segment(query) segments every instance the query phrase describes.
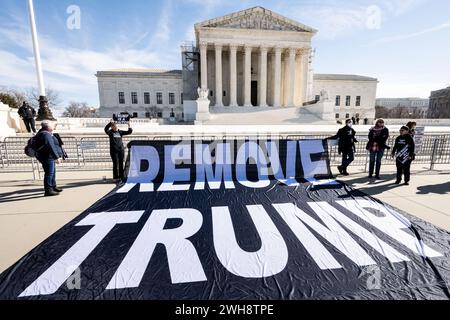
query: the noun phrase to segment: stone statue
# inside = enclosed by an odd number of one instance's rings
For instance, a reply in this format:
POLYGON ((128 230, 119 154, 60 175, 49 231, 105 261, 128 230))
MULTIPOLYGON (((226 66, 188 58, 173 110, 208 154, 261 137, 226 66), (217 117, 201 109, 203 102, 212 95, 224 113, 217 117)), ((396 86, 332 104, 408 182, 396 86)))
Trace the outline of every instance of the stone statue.
POLYGON ((326 90, 322 89, 320 92, 320 101, 328 101, 329 99, 328 92, 326 90))
POLYGON ((199 99, 202 100, 208 100, 209 93, 209 89, 204 89, 200 87, 197 90, 199 99))

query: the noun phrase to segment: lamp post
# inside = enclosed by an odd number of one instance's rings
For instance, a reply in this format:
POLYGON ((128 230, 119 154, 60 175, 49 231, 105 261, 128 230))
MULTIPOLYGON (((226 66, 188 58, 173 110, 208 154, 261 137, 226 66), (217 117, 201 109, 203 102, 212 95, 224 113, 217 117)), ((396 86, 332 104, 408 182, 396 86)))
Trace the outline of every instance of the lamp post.
POLYGON ((48 106, 48 100, 46 96, 45 89, 44 81, 41 62, 39 45, 38 41, 34 10, 33 4, 33 0, 28 0, 29 17, 30 21, 34 53, 36 68, 38 84, 39 96, 39 106, 38 115, 36 120, 40 121, 45 120, 56 120, 53 116, 51 111, 48 106))

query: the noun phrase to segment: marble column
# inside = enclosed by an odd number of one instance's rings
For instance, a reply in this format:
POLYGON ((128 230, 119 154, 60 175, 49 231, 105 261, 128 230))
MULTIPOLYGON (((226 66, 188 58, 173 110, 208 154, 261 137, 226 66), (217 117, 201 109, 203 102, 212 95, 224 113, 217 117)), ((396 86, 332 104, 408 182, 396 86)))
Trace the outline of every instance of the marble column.
POLYGON ((206 89, 208 88, 207 79, 207 48, 208 44, 204 42, 201 42, 200 45, 200 49, 201 67, 200 65, 201 71, 201 87, 202 89, 206 89))
POLYGON ((302 92, 301 96, 302 100, 301 103, 307 102, 309 99, 308 95, 309 91, 308 89, 309 85, 309 59, 310 53, 309 49, 302 49, 302 54, 301 58, 302 66, 302 76, 301 80, 302 92))
POLYGON ((268 106, 267 105, 267 58, 268 48, 266 47, 261 47, 260 50, 260 68, 259 73, 260 77, 259 81, 260 83, 259 98, 259 106, 264 107, 268 106))
POLYGON ((244 77, 244 106, 248 107, 252 106, 251 101, 251 61, 252 47, 246 45, 245 48, 245 56, 244 77))
POLYGON ((287 102, 287 106, 292 107, 290 106, 294 106, 294 101, 295 81, 295 71, 296 67, 295 65, 296 49, 294 48, 289 48, 289 76, 287 86, 287 95, 288 93, 287 102))
POLYGON ((230 45, 230 106, 233 107, 237 106, 237 61, 236 57, 237 53, 237 45, 230 45))
POLYGON ((222 99, 223 95, 222 82, 222 45, 220 44, 215 44, 215 69, 216 73, 215 78, 215 85, 216 90, 215 97, 216 104, 214 105, 217 107, 222 107, 223 105, 222 99))
POLYGON ((281 56, 282 48, 278 47, 275 48, 274 65, 274 96, 274 101, 273 106, 276 107, 280 107, 281 105, 281 56))

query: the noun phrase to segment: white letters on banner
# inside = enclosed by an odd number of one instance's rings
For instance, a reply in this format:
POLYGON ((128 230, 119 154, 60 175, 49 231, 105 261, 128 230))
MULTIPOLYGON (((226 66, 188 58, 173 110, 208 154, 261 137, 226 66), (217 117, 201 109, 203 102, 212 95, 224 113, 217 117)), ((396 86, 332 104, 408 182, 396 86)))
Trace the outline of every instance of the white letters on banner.
MULTIPOLYGON (((107 289, 131 288, 138 287, 145 273, 153 271, 147 268, 157 244, 163 244, 166 248, 169 271, 172 283, 180 283, 208 281, 195 247, 188 238, 196 234, 203 224, 203 215, 197 210, 188 208, 176 209, 153 210, 144 226, 108 284, 107 289), (167 219, 181 219, 182 223, 178 228, 164 229, 167 219)), ((292 203, 284 203, 272 205, 287 224, 321 270, 343 268, 340 264, 320 241, 326 240, 359 267, 377 264, 360 245, 344 230, 343 226, 392 262, 408 261, 409 259, 335 208, 324 202, 309 202, 308 204, 320 220, 313 218, 292 203), (305 225, 321 236, 317 238, 305 225)), ((228 207, 211 207, 212 221, 213 245, 218 258, 227 270, 237 276, 248 278, 259 278, 268 277, 282 272, 286 266, 289 252, 283 237, 262 205, 248 205, 247 209, 261 240, 261 248, 255 252, 246 252, 239 247, 228 207)), ((75 226, 94 226, 88 232, 20 294, 20 297, 53 294, 89 256, 89 255, 117 224, 137 223, 145 211, 124 211, 91 213, 75 226)), ((363 200, 344 200, 336 202, 343 207, 416 253, 425 257, 438 257, 442 255, 402 230, 410 226, 410 222, 399 213, 373 201, 363 200), (383 214, 380 218, 366 209, 373 209, 383 214)))
POLYGON ((121 212, 109 212, 91 213, 75 226, 94 226, 62 256, 37 279, 18 296, 20 297, 42 295, 47 295, 55 293, 58 289, 81 264, 105 237, 117 224, 136 223, 141 217, 144 211, 125 211, 121 212))
POLYGON ((381 204, 374 201, 370 201, 363 199, 358 200, 348 200, 336 201, 336 203, 342 206, 354 214, 375 227, 388 235, 417 254, 424 257, 437 257, 442 256, 439 252, 435 251, 429 247, 418 241, 418 239, 402 230, 410 227, 411 225, 410 221, 397 212, 381 204), (380 218, 366 209, 375 210, 383 215, 380 218))
POLYGON ((214 163, 211 157, 211 151, 208 144, 195 144, 196 174, 196 181, 194 189, 197 190, 205 190, 205 181, 207 181, 210 189, 219 189, 223 180, 226 189, 232 189, 235 187, 233 181, 231 163, 231 151, 229 143, 218 143, 215 149, 216 155, 214 163), (215 168, 212 167, 215 162, 215 168))
MULTIPOLYGON (((304 179, 312 178, 316 175, 329 175, 328 168, 326 160, 312 160, 312 155, 317 155, 325 152, 322 140, 305 140, 303 141, 287 141, 286 155, 282 157, 285 162, 285 172, 283 172, 277 143, 273 141, 267 141, 260 144, 255 141, 248 141, 241 144, 238 149, 234 165, 235 169, 235 180, 245 187, 254 188, 264 188, 270 185, 269 176, 270 172, 278 181, 289 186, 299 185, 296 179, 296 162, 301 163, 304 179), (258 176, 258 181, 249 181, 247 177, 248 162, 256 165, 258 176), (295 158, 299 149, 300 159, 295 158)), ((201 143, 195 144, 193 156, 191 153, 191 143, 181 143, 176 145, 164 145, 164 180, 156 191, 179 191, 188 190, 192 187, 189 183, 191 173, 189 168, 176 168, 177 162, 194 163, 196 180, 193 187, 194 190, 204 190, 207 182, 209 189, 219 189, 223 182, 226 189, 234 189, 232 166, 233 168, 232 143, 218 143, 215 147, 216 158, 212 161, 210 145, 201 143)), ((116 193, 127 193, 140 183, 140 192, 154 192, 154 186, 153 182, 156 177, 161 166, 159 157, 155 147, 148 145, 133 145, 130 150, 130 171, 126 183, 116 193), (148 167, 142 170, 141 167, 142 163, 146 163, 148 167)))
POLYGON ((177 145, 168 145, 164 146, 164 181, 159 188, 158 191, 173 191, 188 190, 191 186, 188 184, 173 184, 176 182, 190 182, 190 170, 187 168, 178 168, 174 167, 180 162, 184 160, 191 160, 191 144, 179 144, 177 145))
POLYGON ((192 209, 168 209, 164 210, 154 210, 147 221, 137 238, 108 285, 106 289, 114 289, 130 287, 138 287, 153 253, 158 243, 164 244, 166 249, 169 267, 172 283, 180 283, 202 281, 207 280, 196 250, 191 242, 185 239, 195 234, 201 227, 203 220, 202 215, 199 211, 192 209), (166 221, 175 218, 182 219, 182 226, 172 229, 164 229, 166 221))
POLYGON ((242 250, 239 246, 234 231, 229 209, 228 207, 213 207, 212 212, 214 247, 219 260, 226 269, 235 275, 247 278, 256 278, 267 277, 281 272, 286 266, 288 259, 288 250, 283 238, 265 210, 262 205, 249 205, 247 208, 261 240, 261 248, 255 252, 247 252, 242 250))

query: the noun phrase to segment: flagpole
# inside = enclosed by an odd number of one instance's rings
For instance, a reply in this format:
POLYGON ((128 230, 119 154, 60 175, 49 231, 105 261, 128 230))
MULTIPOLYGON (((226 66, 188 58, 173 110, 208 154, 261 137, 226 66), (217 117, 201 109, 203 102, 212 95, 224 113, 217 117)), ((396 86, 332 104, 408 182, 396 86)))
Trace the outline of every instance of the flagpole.
POLYGON ((39 44, 38 40, 36 24, 34 11, 33 0, 28 0, 29 16, 32 36, 33 46, 36 68, 37 78, 38 82, 39 98, 39 108, 38 113, 37 120, 55 120, 48 106, 48 101, 46 97, 45 87, 42 69, 39 44))

